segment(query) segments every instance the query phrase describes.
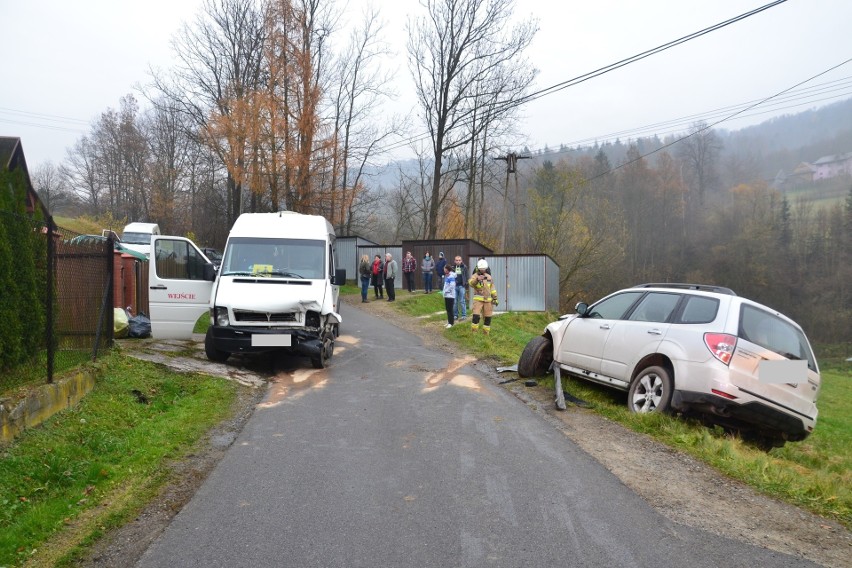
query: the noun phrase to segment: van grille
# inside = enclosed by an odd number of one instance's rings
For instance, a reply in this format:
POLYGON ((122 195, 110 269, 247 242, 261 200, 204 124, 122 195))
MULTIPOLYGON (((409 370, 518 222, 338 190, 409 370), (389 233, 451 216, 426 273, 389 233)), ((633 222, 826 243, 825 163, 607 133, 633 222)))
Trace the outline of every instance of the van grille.
POLYGON ((293 312, 264 312, 245 310, 238 310, 233 310, 235 320, 238 322, 260 322, 264 323, 273 322, 298 322, 298 314, 293 312))

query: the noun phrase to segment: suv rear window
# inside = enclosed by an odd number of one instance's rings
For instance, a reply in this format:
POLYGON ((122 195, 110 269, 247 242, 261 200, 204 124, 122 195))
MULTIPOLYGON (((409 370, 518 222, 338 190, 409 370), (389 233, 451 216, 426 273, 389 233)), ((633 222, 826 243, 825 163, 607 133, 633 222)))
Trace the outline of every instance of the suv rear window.
POLYGON ((714 322, 718 311, 719 303, 718 299, 699 296, 687 296, 686 303, 680 317, 680 323, 689 324, 704 324, 714 322))
POLYGON ((815 359, 802 332, 782 319, 768 312, 744 304, 741 308, 741 314, 738 335, 745 340, 772 351, 789 359, 800 360, 807 360, 809 368, 817 372, 815 359))

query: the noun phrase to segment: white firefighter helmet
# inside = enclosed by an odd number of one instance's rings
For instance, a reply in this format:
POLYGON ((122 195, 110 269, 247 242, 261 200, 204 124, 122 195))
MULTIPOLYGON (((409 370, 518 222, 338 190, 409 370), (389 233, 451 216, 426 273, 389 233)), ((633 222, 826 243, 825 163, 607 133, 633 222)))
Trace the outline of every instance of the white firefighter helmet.
POLYGON ((488 269, 488 264, 486 260, 484 259, 479 259, 476 265, 477 270, 484 271, 488 269))

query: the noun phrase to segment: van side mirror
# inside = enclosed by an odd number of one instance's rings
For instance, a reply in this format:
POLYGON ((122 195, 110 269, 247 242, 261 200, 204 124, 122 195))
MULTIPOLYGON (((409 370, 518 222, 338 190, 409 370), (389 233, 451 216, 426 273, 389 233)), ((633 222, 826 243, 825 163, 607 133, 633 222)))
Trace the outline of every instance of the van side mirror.
POLYGON ((213 264, 208 262, 209 263, 205 263, 203 270, 203 274, 204 280, 212 282, 216 280, 216 269, 213 264))
POLYGON ((346 269, 337 268, 335 271, 333 279, 332 284, 337 285, 344 285, 346 281, 346 269))
POLYGON ((581 317, 585 316, 588 312, 589 305, 584 302, 578 302, 575 307, 576 311, 581 317))

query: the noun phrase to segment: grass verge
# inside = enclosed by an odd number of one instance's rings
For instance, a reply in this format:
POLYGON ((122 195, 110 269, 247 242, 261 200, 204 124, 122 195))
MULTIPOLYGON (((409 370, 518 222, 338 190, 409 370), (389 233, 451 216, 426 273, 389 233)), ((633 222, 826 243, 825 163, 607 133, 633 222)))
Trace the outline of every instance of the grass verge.
MULTIPOLYGON (((574 395, 590 402, 595 412, 706 462, 725 474, 749 485, 763 493, 798 506, 852 528, 852 364, 844 360, 850 354, 850 345, 840 346, 823 346, 818 349, 822 380, 817 428, 808 439, 764 452, 717 428, 709 428, 695 421, 667 415, 630 413, 626 403, 626 394, 576 379, 563 380, 563 386, 574 395)), ((497 364, 508 365, 516 363, 526 343, 532 338, 541 334, 545 326, 556 318, 555 314, 517 312, 496 315, 493 321, 491 335, 473 334, 466 322, 444 331, 445 335, 478 357, 493 360, 497 364)), ((443 302, 439 294, 398 294, 394 308, 402 313, 432 321, 441 321, 445 318, 443 302)), ((539 388, 554 390, 553 379, 551 375, 541 379, 539 388)))
POLYGON ((76 407, 60 413, 39 427, 27 431, 0 451, 0 566, 17 566, 33 556, 56 532, 75 534, 74 542, 69 545, 70 555, 110 528, 119 526, 135 515, 169 478, 169 462, 187 454, 204 432, 228 416, 239 387, 236 383, 200 375, 175 374, 162 367, 112 353, 94 364, 100 378, 92 392, 76 407))

